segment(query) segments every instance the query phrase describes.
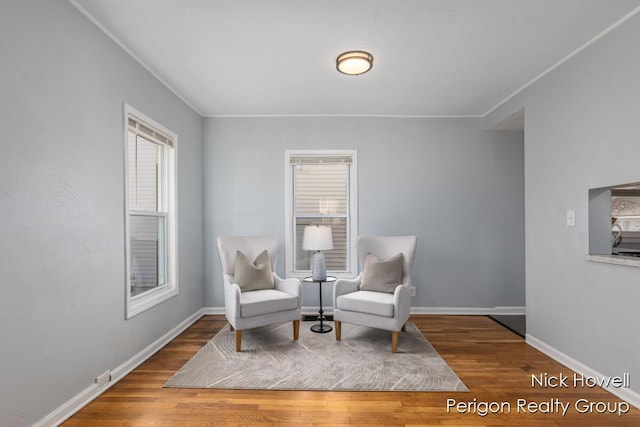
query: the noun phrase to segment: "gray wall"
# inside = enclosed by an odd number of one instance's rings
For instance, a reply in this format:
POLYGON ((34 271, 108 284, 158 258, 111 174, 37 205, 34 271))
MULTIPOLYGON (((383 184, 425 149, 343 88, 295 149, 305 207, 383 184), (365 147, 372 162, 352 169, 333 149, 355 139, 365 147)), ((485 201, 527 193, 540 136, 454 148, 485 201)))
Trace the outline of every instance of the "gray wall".
MULTIPOLYGON (((222 277, 215 242, 216 235, 276 234, 284 243, 284 150, 289 149, 358 149, 359 234, 417 234, 419 243, 414 270, 414 282, 418 292, 411 303, 415 307, 487 307, 524 305, 524 242, 523 141, 521 132, 491 132, 483 130, 484 121, 480 119, 327 118, 208 118, 204 125, 205 282, 205 306, 223 307, 222 277)), ((304 287, 303 305, 317 306, 317 291, 315 287, 304 287)), ((282 244, 277 271, 284 274, 284 248, 282 244)), ((326 304, 330 303, 330 295, 326 295, 326 304)))
POLYGON ((127 55, 66 1, 33 1, 3 0, 0 4, 0 123, 2 151, 0 166, 0 425, 31 425, 91 385, 98 374, 122 364, 203 306, 202 171, 201 162, 202 120, 127 55), (128 103, 178 134, 179 248, 179 295, 130 320, 124 321, 123 150, 123 101, 128 103))
MULTIPOLYGON (((640 181, 640 135, 638 126, 640 114, 640 16, 636 16, 626 23, 530 87, 523 96, 525 111, 526 279, 527 333, 604 375, 617 375, 628 371, 632 378, 640 378, 640 309, 640 270, 636 268, 596 263, 584 261, 589 247, 588 224, 588 189, 640 181), (566 227, 565 216, 568 209, 576 210, 576 227, 566 227)), ((640 392, 639 381, 632 381, 632 390, 640 392)))

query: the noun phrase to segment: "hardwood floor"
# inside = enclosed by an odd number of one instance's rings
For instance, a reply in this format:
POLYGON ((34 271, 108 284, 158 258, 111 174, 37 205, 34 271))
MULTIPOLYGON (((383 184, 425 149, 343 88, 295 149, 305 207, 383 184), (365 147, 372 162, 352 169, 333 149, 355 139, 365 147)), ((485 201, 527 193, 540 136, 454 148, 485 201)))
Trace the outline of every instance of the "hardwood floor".
MULTIPOLYGON (((286 426, 443 426, 640 426, 640 410, 630 407, 629 412, 620 416, 616 414, 578 413, 575 406, 582 398, 601 407, 608 405, 612 409, 618 409, 621 401, 600 388, 573 388, 573 372, 524 343, 523 339, 487 317, 479 316, 430 316, 424 315, 411 318, 435 348, 469 388, 470 392, 330 392, 213 390, 162 388, 163 384, 227 323, 222 316, 205 316, 138 368, 63 424, 67 427, 80 426, 286 426), (453 406, 447 414, 447 399, 463 402, 507 402, 511 407, 510 413, 499 413, 480 416, 478 412, 460 413, 453 406), (516 407, 518 399, 550 405, 555 410, 552 398, 570 406, 566 414, 555 413, 524 413, 516 407), (531 374, 564 375, 570 377, 569 388, 550 388, 532 387, 531 374)), ((402 333, 398 349, 402 351, 402 333)))

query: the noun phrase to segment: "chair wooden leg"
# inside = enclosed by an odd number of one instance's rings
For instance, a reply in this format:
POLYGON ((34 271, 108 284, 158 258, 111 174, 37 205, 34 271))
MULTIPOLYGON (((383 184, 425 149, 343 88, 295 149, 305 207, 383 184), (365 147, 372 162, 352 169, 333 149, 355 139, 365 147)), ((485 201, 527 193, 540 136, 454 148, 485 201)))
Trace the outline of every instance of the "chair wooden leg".
POLYGON ((404 324, 403 325, 401 329, 401 331, 405 332, 406 330, 406 323, 404 324))
POLYGON ((341 326, 342 322, 340 321, 336 321, 334 322, 335 328, 335 332, 336 340, 339 341, 341 340, 341 326))
POLYGON ((236 345, 236 352, 240 352, 241 350, 242 332, 241 330, 237 330, 235 331, 236 345))
POLYGON ((392 353, 397 353, 398 339, 399 332, 397 331, 392 331, 392 353))
POLYGON ((298 340, 299 336, 300 324, 300 320, 297 320, 293 321, 293 336, 294 340, 298 340))

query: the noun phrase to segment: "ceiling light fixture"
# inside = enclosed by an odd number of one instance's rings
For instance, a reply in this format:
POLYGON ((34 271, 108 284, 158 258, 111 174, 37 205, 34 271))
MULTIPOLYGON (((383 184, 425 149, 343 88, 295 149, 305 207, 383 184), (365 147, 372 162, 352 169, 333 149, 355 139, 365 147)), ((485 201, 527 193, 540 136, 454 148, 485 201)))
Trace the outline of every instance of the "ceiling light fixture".
POLYGON ((368 72, 372 67, 373 61, 373 57, 370 53, 362 51, 350 51, 340 54, 337 58, 336 63, 336 67, 339 72, 349 75, 358 75, 368 72))

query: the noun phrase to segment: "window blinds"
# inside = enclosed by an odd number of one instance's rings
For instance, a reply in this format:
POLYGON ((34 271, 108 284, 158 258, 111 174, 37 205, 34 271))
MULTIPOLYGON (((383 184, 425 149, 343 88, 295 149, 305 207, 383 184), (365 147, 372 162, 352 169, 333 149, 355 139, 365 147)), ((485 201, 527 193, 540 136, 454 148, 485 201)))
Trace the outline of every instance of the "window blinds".
POLYGON ((326 155, 322 154, 314 155, 304 154, 306 155, 290 155, 290 164, 293 165, 318 164, 352 164, 352 155, 326 155))
POLYGON ((293 217, 295 253, 295 270, 310 270, 310 254, 302 249, 302 242, 305 226, 319 224, 330 226, 332 231, 334 249, 325 252, 327 263, 327 268, 332 271, 344 271, 348 270, 349 229, 350 225, 349 212, 349 171, 354 159, 351 154, 335 153, 305 153, 300 155, 290 154, 289 161, 293 176, 293 217))
POLYGON ((128 120, 128 124, 129 130, 137 135, 157 144, 166 145, 172 148, 174 147, 174 143, 172 138, 167 135, 158 131, 147 125, 142 121, 134 116, 129 115, 128 120))

